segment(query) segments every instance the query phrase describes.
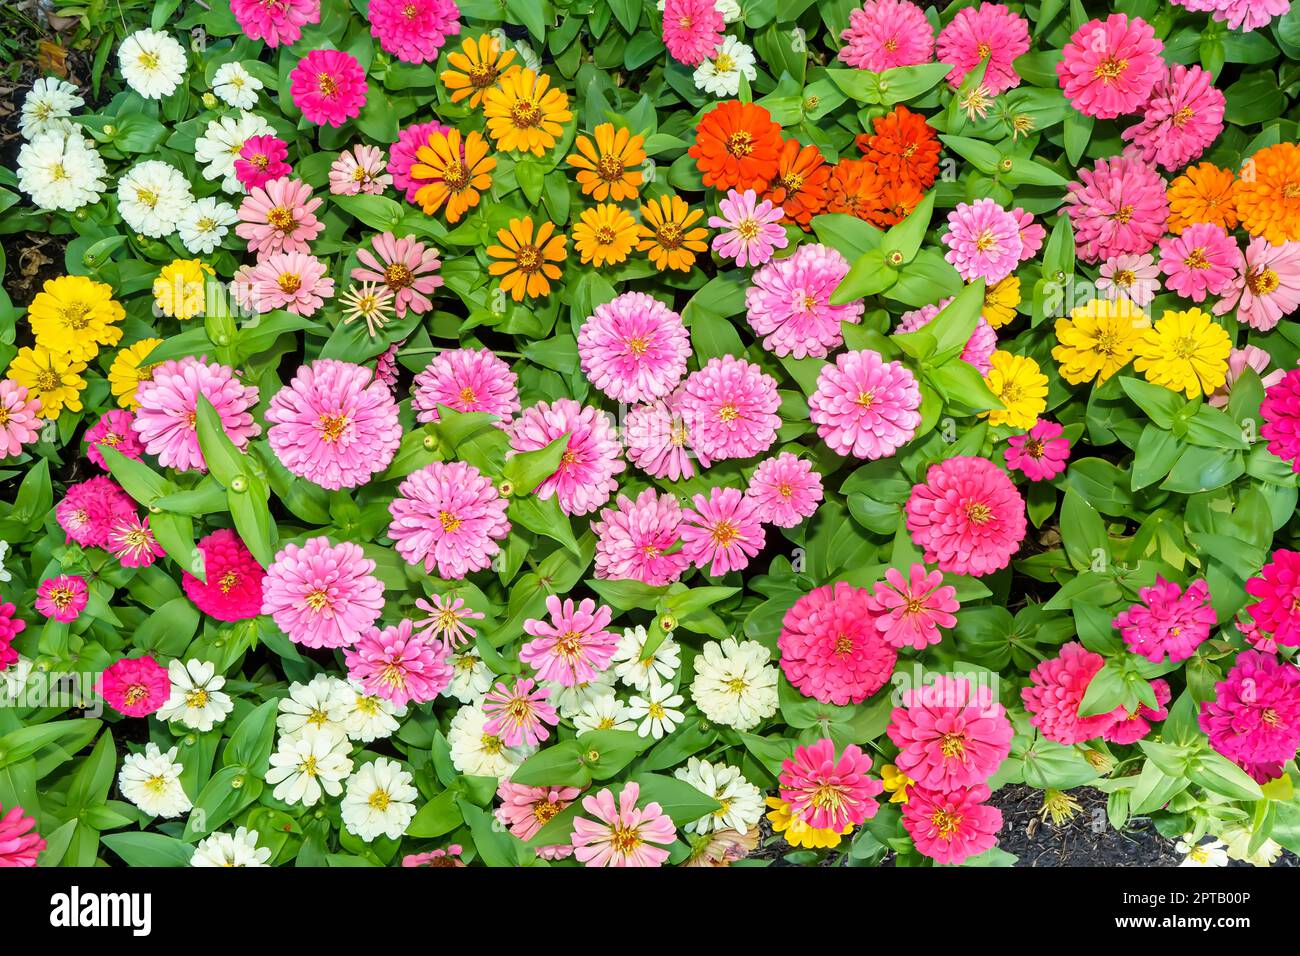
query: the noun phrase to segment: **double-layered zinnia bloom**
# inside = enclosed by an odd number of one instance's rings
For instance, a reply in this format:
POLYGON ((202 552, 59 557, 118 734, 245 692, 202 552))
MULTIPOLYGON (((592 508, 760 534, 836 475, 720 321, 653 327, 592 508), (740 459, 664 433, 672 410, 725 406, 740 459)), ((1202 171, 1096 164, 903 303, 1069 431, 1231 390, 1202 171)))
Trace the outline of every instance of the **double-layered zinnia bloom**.
POLYGON ((112 286, 82 276, 63 276, 46 281, 28 308, 28 320, 38 345, 67 355, 71 360, 84 362, 95 357, 101 346, 114 346, 121 340, 122 332, 118 325, 125 317, 125 310, 113 297, 112 286))
MULTIPOLYGON (((0 458, 14 457, 21 453, 23 446, 35 442, 39 435, 40 401, 30 396, 27 388, 8 378, 0 379, 0 458)), ((103 468, 103 460, 94 444, 90 444, 88 456, 103 468)), ((87 434, 87 442, 91 441, 92 428, 87 434)), ((107 414, 100 423, 107 419, 107 414)))
POLYGON ((294 103, 309 122, 337 127, 358 116, 367 99, 367 85, 365 72, 355 57, 344 51, 328 49, 316 49, 306 54, 293 69, 289 75, 291 95, 294 103))
POLYGON ((257 387, 241 385, 231 368, 192 356, 178 360, 169 360, 154 367, 151 380, 140 382, 135 392, 139 408, 132 426, 148 453, 156 456, 162 466, 184 471, 191 470, 205 471, 207 466, 197 439, 197 401, 201 395, 215 408, 226 436, 242 451, 261 430, 249 411, 258 403, 257 387))
POLYGON ((262 582, 266 572, 253 556, 234 530, 218 529, 198 541, 197 546, 203 557, 205 578, 202 582, 188 571, 183 572, 182 585, 187 597, 204 613, 218 620, 230 622, 256 617, 261 613, 262 595, 262 582))
POLYGON ((1270 636, 1275 644, 1292 647, 1300 646, 1300 552, 1278 548, 1257 575, 1247 580, 1245 587, 1247 594, 1256 600, 1244 609, 1259 630, 1270 636))
POLYGON ((1253 236, 1260 236, 1275 245, 1283 242, 1300 240, 1300 146, 1288 141, 1261 149, 1247 160, 1234 191, 1235 208, 1242 227, 1253 236))
POLYGON ((731 189, 765 191, 778 172, 778 162, 784 143, 779 126, 764 107, 732 100, 719 104, 702 117, 696 129, 696 141, 688 150, 688 154, 695 159, 702 176, 703 184, 721 190, 731 189))
POLYGON ((841 305, 831 305, 830 297, 849 270, 849 262, 835 249, 818 244, 801 245, 791 256, 769 262, 753 275, 753 283, 746 293, 747 317, 750 325, 762 339, 763 347, 781 356, 822 358, 843 342, 841 322, 859 323, 865 306, 861 299, 841 305))
POLYGON ((1205 580, 1194 580, 1185 591, 1176 583, 1167 581, 1157 574, 1154 585, 1138 589, 1139 603, 1130 606, 1116 616, 1114 623, 1129 649, 1156 664, 1167 658, 1170 662, 1179 662, 1192 656, 1198 646, 1208 639, 1217 619, 1214 610, 1209 604, 1209 588, 1205 580))
POLYGON ((403 559, 443 578, 457 579, 489 566, 494 555, 500 552, 500 541, 509 534, 510 525, 506 517, 506 503, 491 480, 466 462, 432 462, 409 476, 398 486, 398 496, 388 505, 392 518, 388 532, 403 559))
POLYGON ((885 580, 877 581, 866 603, 875 616, 875 624, 885 641, 892 647, 920 650, 941 641, 940 627, 951 628, 957 623, 954 612, 959 609, 955 586, 943 584, 943 574, 939 571, 928 571, 922 563, 912 563, 907 576, 893 566, 885 570, 885 580))
POLYGON ((922 548, 926 563, 936 563, 942 572, 982 576, 1005 567, 1019 546, 1026 529, 1024 501, 1006 474, 986 458, 957 456, 930 466, 925 482, 914 487, 906 503, 907 526, 915 543, 922 548))
POLYGON ((1265 781, 1282 775, 1282 765, 1293 758, 1300 744, 1300 669, 1269 654, 1248 650, 1239 653, 1223 681, 1216 683, 1214 700, 1202 702, 1198 721, 1214 749, 1235 762, 1258 780, 1265 781))
POLYGON ((1001 811, 985 804, 991 794, 986 784, 945 791, 938 791, 917 787, 912 790, 903 808, 903 824, 919 852, 941 864, 957 865, 992 848, 997 842, 996 835, 1003 823, 1001 811))
POLYGON ((602 579, 631 579, 652 586, 661 586, 676 581, 690 564, 690 557, 678 546, 683 516, 679 503, 674 496, 649 488, 642 491, 634 501, 620 494, 613 507, 602 508, 598 520, 592 522, 591 530, 597 537, 595 553, 595 577, 602 579))
POLYGON ((684 510, 681 530, 682 552, 696 567, 707 570, 709 576, 719 576, 733 570, 742 570, 765 545, 765 533, 753 501, 734 488, 713 487, 708 496, 697 494, 692 498, 694 507, 684 510))
POLYGON ((996 701, 992 689, 986 685, 973 685, 966 679, 939 675, 933 682, 907 691, 903 694, 903 707, 893 708, 887 733, 900 751, 895 761, 897 768, 915 781, 916 786, 932 790, 947 791, 983 783, 993 775, 1010 752, 1013 730, 1004 707, 996 701))
POLYGON ((309 243, 319 235, 325 226, 313 214, 323 201, 312 196, 311 187, 297 179, 281 178, 251 189, 240 205, 238 212, 240 221, 236 227, 236 234, 248 241, 248 250, 262 257, 278 251, 309 253, 309 243))
POLYGON ((47 844, 37 831, 35 820, 26 814, 20 806, 14 805, 7 809, 0 805, 0 867, 24 868, 36 866, 39 856, 46 848, 47 844))
POLYGON ((513 415, 520 408, 516 375, 505 362, 488 349, 459 348, 439 352, 425 369, 416 375, 413 382, 412 405, 420 422, 438 421, 438 406, 443 405, 462 413, 484 412, 497 416, 501 427, 508 425, 513 415))
POLYGON ((809 398, 810 420, 818 426, 818 433, 836 453, 872 460, 890 456, 913 437, 921 419, 919 411, 922 396, 915 376, 898 361, 884 362, 879 353, 869 350, 842 352, 833 364, 826 364, 819 373, 815 391, 809 398))
POLYGON ((875 816, 880 804, 874 798, 884 790, 880 781, 868 776, 872 760, 856 745, 848 744, 837 759, 834 742, 824 738, 811 745, 797 747, 792 758, 784 760, 779 778, 780 798, 789 804, 790 811, 812 828, 840 831, 849 826, 856 826, 875 816))
POLYGON ((428 702, 437 697, 451 683, 453 668, 445 661, 445 648, 440 642, 427 640, 420 634, 413 633, 413 623, 404 618, 397 625, 383 628, 369 627, 357 639, 354 647, 345 648, 344 654, 349 678, 361 684, 366 693, 383 698, 397 707, 428 702))
POLYGON ((125 658, 114 663, 101 674, 96 689, 113 708, 126 716, 135 717, 145 717, 161 709, 170 697, 171 686, 167 669, 161 666, 149 655, 133 659, 125 658))
POLYGON ((651 401, 671 392, 686 372, 686 363, 691 351, 687 332, 680 316, 658 300, 646 293, 628 292, 598 306, 579 330, 577 339, 581 368, 595 386, 615 401, 631 403, 651 401))
POLYGON ((1020 78, 1013 65, 1014 60, 1029 50, 1030 42, 1028 20, 1000 4, 981 3, 978 7, 971 6, 961 9, 939 34, 936 46, 937 60, 953 66, 947 78, 951 87, 958 88, 967 75, 982 63, 988 61, 981 85, 991 97, 1020 85, 1020 78))
POLYGON ((700 454, 714 461, 733 458, 748 458, 767 450, 775 440, 781 419, 776 413, 780 403, 776 381, 754 364, 729 354, 709 359, 707 364, 686 378, 680 404, 682 415, 689 429, 691 443, 700 454))
POLYGON ((986 384, 1004 407, 986 412, 990 424, 1030 429, 1036 425, 1039 414, 1046 409, 1048 381, 1033 359, 999 350, 994 352, 990 358, 990 368, 985 377, 986 384))
POLYGON ((614 477, 626 469, 626 462, 621 459, 617 433, 608 413, 592 406, 584 406, 570 399, 562 398, 551 403, 541 402, 523 411, 513 422, 510 429, 511 454, 540 450, 567 433, 568 441, 557 469, 534 489, 520 489, 545 499, 555 496, 562 510, 569 515, 587 514, 604 504, 619 484, 614 477))
POLYGON ((459 10, 454 0, 370 0, 367 11, 372 35, 378 39, 383 50, 408 63, 422 63, 436 61, 440 50, 449 36, 460 33, 459 10))
POLYGON ((1087 116, 1105 119, 1136 111, 1146 103, 1154 87, 1166 75, 1166 66, 1161 56, 1163 47, 1150 24, 1138 17, 1130 18, 1124 13, 1112 13, 1105 20, 1095 19, 1080 26, 1063 49, 1063 56, 1056 69, 1061 88, 1074 107, 1087 116))
POLYGON ((337 648, 353 644, 378 619, 383 607, 383 585, 373 574, 375 562, 365 557, 361 547, 351 541, 332 546, 325 536, 309 538, 302 546, 290 542, 278 552, 264 579, 262 613, 271 615, 276 624, 295 642, 311 648, 337 648))
POLYGON ((1126 296, 1113 299, 1094 299, 1072 310, 1068 318, 1057 320, 1054 327, 1058 343, 1052 350, 1052 356, 1060 365, 1060 376, 1072 385, 1095 381, 1102 384, 1127 365, 1132 359, 1143 333, 1150 325, 1150 319, 1140 306, 1126 296))
POLYGON ((811 461, 799 458, 788 451, 762 461, 751 476, 745 495, 755 507, 758 521, 786 528, 793 527, 814 514, 823 496, 821 474, 815 470, 811 461))
POLYGON ((1080 706, 1092 679, 1104 666, 1105 660, 1101 655, 1087 650, 1078 641, 1063 645, 1057 657, 1040 663, 1030 673, 1031 685, 1021 690, 1021 696, 1032 725, 1038 728, 1044 738, 1063 745, 1070 746, 1098 737, 1114 723, 1116 716, 1113 712, 1084 716, 1080 714, 1080 706))
POLYGON ((1179 312, 1167 311, 1151 328, 1145 329, 1135 346, 1134 369, 1143 373, 1149 382, 1186 395, 1189 399, 1210 394, 1224 384, 1232 345, 1228 333, 1202 310, 1194 308, 1179 312))
POLYGON ((884 638, 877 626, 869 592, 842 581, 817 588, 797 600, 784 617, 778 640, 781 668, 789 682, 803 694, 826 703, 841 705, 860 703, 887 683, 897 658, 897 652, 884 638))
POLYGON ((845 44, 838 52, 838 58, 850 66, 875 72, 929 62, 933 55, 934 29, 920 8, 907 0, 867 0, 861 7, 849 13, 849 26, 839 35, 845 44))

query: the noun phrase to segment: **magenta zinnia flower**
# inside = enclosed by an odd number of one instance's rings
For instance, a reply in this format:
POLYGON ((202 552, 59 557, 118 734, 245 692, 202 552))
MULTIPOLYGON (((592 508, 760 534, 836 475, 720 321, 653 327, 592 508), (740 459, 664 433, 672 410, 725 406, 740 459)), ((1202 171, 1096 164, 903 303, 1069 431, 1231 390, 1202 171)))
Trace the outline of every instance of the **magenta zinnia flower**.
POLYGON ((408 63, 422 63, 436 61, 447 37, 460 33, 459 8, 453 0, 369 0, 368 15, 372 35, 378 39, 383 50, 408 63))
POLYGON ((817 588, 798 599, 784 616, 778 643, 781 669, 792 685, 806 696, 837 705, 861 702, 887 684, 897 658, 897 651, 885 641, 876 623, 869 592, 841 581, 817 588))
POLYGON ((516 679, 513 688, 500 681, 484 696, 482 707, 488 718, 483 727, 484 734, 500 737, 504 744, 509 747, 524 745, 536 746, 550 737, 546 725, 557 726, 560 719, 555 709, 546 699, 550 693, 550 688, 538 686, 531 678, 516 679))
POLYGON ((751 327, 762 339, 762 346, 779 356, 823 357, 843 343, 841 322, 860 323, 865 304, 860 299, 844 305, 830 305, 830 297, 849 270, 850 263, 835 249, 818 244, 800 246, 790 257, 772 261, 757 271, 746 294, 747 318, 751 327))
POLYGON ((160 465, 182 471, 206 471, 207 465, 198 443, 196 428, 197 400, 201 394, 214 406, 227 437, 242 451, 261 430, 250 411, 258 402, 258 388, 240 384, 232 368, 207 361, 205 357, 187 356, 179 360, 167 360, 155 367, 151 379, 137 385, 136 396, 139 406, 132 426, 148 453, 157 456, 160 465))
POLYGON ((408 476, 398 487, 398 496, 388 505, 392 518, 388 531, 398 552, 410 565, 422 565, 426 571, 448 579, 465 577, 469 573, 489 567, 493 556, 500 552, 499 542, 509 535, 510 524, 506 517, 506 503, 491 480, 464 461, 432 463, 408 476))
POLYGON ((312 196, 311 187, 298 179, 280 178, 269 182, 264 186, 254 187, 242 201, 238 210, 239 222, 236 226, 236 235, 248 241, 248 249, 260 258, 272 253, 284 251, 306 253, 310 251, 308 243, 316 238, 325 227, 315 216, 314 211, 323 201, 312 196))
POLYGON ((1032 481, 1050 480, 1065 470, 1070 451, 1070 441, 1062 436, 1064 430, 1060 424, 1041 419, 1024 435, 1010 436, 1004 454, 1007 465, 1010 469, 1021 472, 1032 481))
POLYGON ((628 460, 653 477, 666 478, 672 481, 692 477, 697 471, 692 459, 698 459, 700 468, 708 468, 710 459, 691 446, 689 429, 681 410, 681 400, 685 390, 679 388, 669 396, 651 404, 634 406, 627 414, 623 434, 628 460))
POLYGON ((351 148, 343 150, 331 165, 329 172, 329 188, 332 195, 381 195, 392 181, 391 175, 385 172, 386 164, 383 150, 374 146, 359 144, 351 148))
POLYGON ((724 18, 716 8, 714 0, 666 0, 663 11, 663 41, 673 59, 688 66, 697 66, 713 54, 723 40, 724 18))
POLYGON ((1074 107, 1087 116, 1105 119, 1136 111, 1147 103, 1153 89, 1165 76, 1166 66, 1162 57, 1163 43, 1154 36, 1154 29, 1143 19, 1113 12, 1106 20, 1094 19, 1080 26, 1063 50, 1063 56, 1056 69, 1061 88, 1074 107))
POLYGON ((1170 662, 1179 662, 1192 656, 1198 646, 1208 639, 1217 619, 1214 610, 1209 604, 1209 586, 1203 578, 1193 581, 1185 591, 1177 584, 1166 580, 1157 574, 1154 585, 1138 589, 1140 603, 1133 604, 1117 615, 1113 622, 1130 651, 1158 664, 1167 657, 1170 662))
POLYGON ((416 152, 422 146, 426 145, 430 135, 437 132, 448 132, 449 126, 436 122, 426 122, 405 127, 399 131, 398 140, 389 147, 388 169, 392 176, 394 188, 403 191, 408 202, 415 202, 415 196, 425 181, 413 179, 410 174, 411 168, 417 163, 416 152))
POLYGON ((780 798, 790 805, 790 812, 812 828, 833 830, 838 834, 875 816, 879 806, 874 797, 883 791, 882 782, 868 776, 872 760, 856 745, 848 743, 837 760, 834 742, 824 737, 812 745, 796 747, 793 757, 783 761, 779 782, 780 798))
POLYGON ((873 460, 890 456, 912 439, 921 420, 919 409, 921 398, 919 386, 913 373, 897 361, 885 363, 877 352, 869 350, 842 352, 833 364, 826 364, 819 372, 816 389, 809 398, 810 420, 818 426, 818 434, 835 453, 873 460))
MULTIPOLYGON (((0 459, 20 455, 23 446, 35 442, 39 436, 40 428, 38 413, 41 406, 38 399, 30 397, 26 387, 6 378, 0 380, 0 459)), ((102 465, 102 458, 96 463, 102 465)))
POLYGON ((918 787, 930 790, 947 791, 983 783, 994 774, 1009 754, 1014 733, 1004 707, 996 701, 988 685, 973 686, 967 679, 940 675, 931 683, 903 692, 903 707, 893 708, 887 730, 889 737, 900 750, 895 762, 898 769, 916 782, 918 787))
POLYGON ((367 86, 365 72, 355 57, 344 51, 329 49, 310 50, 290 72, 290 90, 293 101, 309 122, 339 127, 349 119, 357 117, 367 100, 367 86))
MULTIPOLYGON (((107 471, 108 469, 100 449, 100 445, 112 448, 129 458, 139 460, 145 449, 132 428, 134 416, 129 410, 114 409, 105 413, 94 426, 87 430, 84 437, 87 447, 87 457, 97 465, 107 471)), ((5 426, 0 425, 0 431, 5 426)))
POLYGON ((251 137, 245 141, 234 161, 234 171, 239 183, 247 190, 263 186, 272 181, 289 176, 292 172, 291 166, 285 161, 287 157, 287 143, 274 135, 262 134, 251 137))
POLYGON ((765 534, 754 503, 735 488, 713 487, 707 498, 702 494, 693 495, 694 508, 684 509, 681 528, 682 552, 696 568, 704 569, 707 565, 709 575, 717 577, 733 570, 741 570, 748 566, 749 560, 765 547, 765 534))
POLYGON ((1079 182, 1068 186, 1065 206, 1074 230, 1076 247, 1081 258, 1090 263, 1125 254, 1144 254, 1164 235, 1169 212, 1166 196, 1166 182, 1154 168, 1134 156, 1121 156, 1099 159, 1091 170, 1079 170, 1079 182))
POLYGON ((397 625, 383 628, 369 627, 356 639, 355 647, 344 648, 344 656, 349 678, 361 684, 366 693, 383 698, 399 708, 431 701, 450 685, 455 671, 445 659, 445 650, 441 643, 414 634, 411 620, 403 619, 397 625))
POLYGON ((137 658, 122 658, 102 672, 96 687, 97 692, 117 711, 129 717, 145 717, 161 709, 170 697, 170 684, 167 669, 158 664, 150 655, 137 658))
POLYGON ((1264 399, 1260 407, 1263 424, 1260 429, 1260 435, 1268 441, 1268 451, 1279 458, 1290 463, 1294 471, 1300 472, 1300 369, 1290 369, 1279 382, 1266 389, 1264 399))
POLYGON ((941 240, 950 248, 944 257, 967 283, 982 276, 990 286, 1012 273, 1020 262, 1023 246, 1019 221, 992 199, 982 198, 971 204, 961 203, 947 216, 948 228, 941 240))
POLYGON ((984 3, 977 8, 970 7, 960 10, 949 24, 938 35, 936 50, 938 61, 954 66, 947 78, 952 87, 958 88, 966 76, 987 58, 988 64, 981 84, 991 97, 1018 86, 1021 81, 1013 65, 1014 60, 1029 50, 1030 40, 1027 20, 1003 5, 984 3))
POLYGON ((112 529, 120 520, 136 513, 136 503, 108 476, 98 476, 85 481, 68 486, 63 498, 55 508, 56 519, 70 541, 75 541, 83 547, 105 547, 112 529))
POLYGON ((1266 779, 1282 775, 1280 765, 1292 759, 1300 745, 1300 669, 1271 655, 1252 650, 1240 652, 1225 679, 1215 684, 1215 700, 1201 703, 1198 724, 1216 751, 1251 772, 1276 764, 1278 773, 1267 773, 1266 779))
POLYGON ((85 580, 81 576, 61 574, 57 576, 43 580, 37 589, 35 609, 44 616, 61 623, 69 623, 76 620, 88 602, 88 590, 85 580))
POLYGON ((1195 302, 1203 302, 1207 296, 1227 291, 1242 265, 1242 256, 1235 241, 1219 225, 1211 223, 1192 223, 1180 234, 1160 239, 1160 268, 1166 276, 1165 286, 1172 291, 1195 302))
POLYGON ((152 565, 158 557, 164 556, 166 552, 156 541, 149 526, 147 518, 141 519, 135 512, 120 518, 112 525, 108 534, 105 549, 112 553, 124 567, 146 567, 152 565))
POLYGON ((786 528, 793 527, 814 514, 823 496, 821 475, 814 469, 812 463, 789 452, 762 461, 751 476, 745 495, 754 506, 759 521, 786 528))
POLYGON ((597 537, 595 553, 595 576, 599 579, 631 579, 652 586, 662 586, 677 580, 690 564, 688 555, 678 547, 683 516, 677 498, 649 487, 642 491, 635 501, 619 494, 614 506, 601 509, 599 520, 591 522, 591 530, 597 537))
POLYGON ((1143 120, 1123 131, 1122 138, 1133 143, 1141 159, 1172 171, 1196 160, 1218 138, 1224 127, 1225 95, 1213 86, 1213 76, 1198 66, 1187 67, 1175 63, 1156 86, 1145 106, 1143 120))
MULTIPOLYGON (((572 803, 582 793, 579 787, 539 787, 519 785, 503 780, 498 785, 497 796, 502 803, 494 812, 496 819, 510 830, 511 834, 526 843, 541 830, 542 826, 572 803)), ((569 842, 536 848, 537 855, 546 861, 563 859, 573 854, 574 848, 569 842)))
POLYGON ((412 405, 420 422, 438 421, 437 405, 444 405, 458 412, 485 412, 498 416, 498 427, 506 427, 520 407, 515 372, 489 349, 459 348, 439 352, 426 368, 415 376, 413 384, 412 405))
POLYGON ((956 625, 955 613, 960 607, 954 586, 944 585, 941 571, 928 571, 922 563, 912 563, 906 579, 901 571, 892 567, 885 569, 885 581, 877 581, 866 603, 875 616, 875 624, 887 644, 899 649, 911 647, 919 651, 942 640, 939 627, 950 628, 956 625))
POLYGON ((432 309, 433 303, 429 296, 438 288, 444 285, 444 280, 438 272, 441 264, 435 249, 426 246, 410 235, 398 240, 392 232, 384 232, 372 237, 373 252, 363 247, 357 250, 357 257, 362 266, 352 270, 351 277, 355 281, 380 283, 393 292, 395 313, 400 319, 409 309, 419 316, 432 309))
POLYGON ((990 789, 983 784, 942 792, 918 787, 910 790, 908 801, 904 804, 902 822, 918 851, 940 864, 957 865, 994 847, 997 842, 996 834, 1002 828, 1003 818, 999 809, 984 804, 990 796, 990 789))
POLYGON ((907 526, 915 543, 924 550, 924 561, 937 564, 943 572, 981 576, 1005 567, 1023 539, 1026 528, 1024 501, 1006 474, 986 458, 957 456, 933 465, 928 470, 925 483, 914 486, 906 504, 907 526))
POLYGON ((378 619, 383 607, 383 585, 373 574, 375 562, 365 557, 362 548, 353 541, 332 545, 325 536, 310 538, 301 546, 289 542, 278 552, 264 579, 262 613, 271 615, 277 625, 296 643, 313 648, 336 648, 353 644, 378 619))
POLYGON ((569 515, 585 515, 604 504, 619 484, 613 476, 625 470, 627 464, 621 458, 617 432, 607 413, 595 407, 581 405, 572 399, 562 398, 551 403, 540 402, 523 411, 510 426, 510 457, 519 453, 539 450, 568 433, 569 438, 558 469, 533 489, 519 489, 525 493, 533 493, 543 500, 555 496, 562 510, 569 515))
POLYGON ((1087 651, 1078 641, 1062 645, 1058 657, 1040 663, 1030 672, 1031 686, 1021 689, 1021 697, 1030 716, 1030 723, 1039 729, 1044 738, 1066 746, 1072 746, 1100 736, 1114 723, 1116 716, 1113 712, 1089 716, 1080 716, 1079 709, 1091 680, 1105 664, 1105 659, 1099 654, 1087 651))
POLYGON ((1171 697, 1171 691, 1167 682, 1156 678, 1149 683, 1158 705, 1155 710, 1144 704, 1139 704, 1131 713, 1121 706, 1114 712, 1115 723, 1103 733, 1103 739, 1109 742, 1125 745, 1132 744, 1146 737, 1150 733, 1152 721, 1164 721, 1168 715, 1167 705, 1171 697))
POLYGON ((26 629, 27 622, 16 616, 16 606, 12 603, 0 602, 0 672, 19 659, 18 652, 11 647, 12 642, 26 629))
POLYGON ((39 855, 46 849, 47 843, 38 833, 34 819, 26 815, 20 806, 14 805, 7 811, 0 806, 0 868, 25 868, 36 867, 39 855))
POLYGON ((263 582, 266 573, 234 530, 219 529, 199 540, 197 546, 204 559, 205 582, 186 571, 182 574, 182 586, 188 598, 204 613, 218 620, 232 622, 256 617, 261 613, 263 582))
POLYGON ((1270 636, 1273 641, 1284 646, 1300 646, 1300 552, 1279 548, 1273 553, 1269 562, 1265 564, 1257 576, 1249 578, 1245 585, 1246 593, 1257 600, 1244 608, 1259 630, 1270 636))
POLYGON ((713 461, 735 458, 748 458, 766 451, 775 440, 781 420, 776 411, 780 404, 776 381, 754 364, 730 355, 710 358, 706 365, 687 377, 681 397, 680 410, 689 430, 691 443, 699 454, 713 461))
POLYGON ((630 403, 652 401, 672 391, 684 375, 691 348, 687 332, 680 316, 658 300, 645 293, 627 292, 597 307, 580 328, 577 339, 581 368, 593 385, 615 401, 630 403))
POLYGON ((676 839, 676 831, 671 819, 663 812, 659 803, 651 802, 641 809, 636 806, 639 795, 639 784, 631 780, 623 786, 616 807, 612 791, 607 788, 582 799, 584 811, 597 819, 593 821, 581 816, 574 818, 571 840, 576 858, 587 867, 659 867, 669 858, 669 851, 665 847, 676 839))
POLYGON ((934 30, 922 10, 906 0, 866 0, 862 7, 849 13, 849 26, 839 35, 846 45, 839 50, 838 58, 850 66, 875 72, 893 68, 929 63, 934 53, 934 30))
POLYGON ((532 665, 540 680, 555 682, 567 687, 589 683, 599 673, 607 669, 618 644, 618 637, 606 628, 612 617, 612 609, 585 598, 576 606, 572 599, 549 595, 545 604, 551 620, 526 619, 523 626, 525 632, 535 638, 522 647, 518 654, 520 661, 532 665))
MULTIPOLYGON (((997 332, 981 315, 958 358, 971 365, 983 375, 987 375, 991 367, 991 357, 997 349, 998 343, 997 332)), ((903 313, 894 329, 893 334, 904 334, 916 331, 930 323, 953 301, 953 297, 948 297, 935 304, 930 304, 903 313)))
POLYGON ((742 193, 730 188, 726 197, 719 201, 720 216, 711 216, 708 221, 709 226, 720 231, 711 244, 712 250, 724 258, 732 259, 739 267, 762 265, 770 260, 775 250, 785 248, 789 241, 784 227, 780 223, 785 210, 766 199, 759 201, 755 190, 747 189, 742 193))
POLYGON ((252 40, 262 39, 272 48, 295 43, 301 36, 303 25, 320 23, 320 0, 231 0, 231 9, 241 29, 252 40))
POLYGON ((1252 237, 1249 241, 1243 258, 1238 259, 1236 274, 1212 310, 1218 316, 1234 311, 1239 322, 1259 331, 1270 331, 1285 316, 1294 312, 1300 305, 1300 242, 1288 241, 1275 246, 1262 237, 1252 237))

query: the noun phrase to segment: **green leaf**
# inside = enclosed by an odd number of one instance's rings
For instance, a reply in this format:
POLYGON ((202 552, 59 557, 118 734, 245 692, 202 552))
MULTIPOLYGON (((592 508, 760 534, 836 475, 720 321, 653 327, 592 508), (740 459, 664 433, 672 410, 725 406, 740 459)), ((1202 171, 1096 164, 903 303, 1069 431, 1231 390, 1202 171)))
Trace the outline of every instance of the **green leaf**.
POLYGON ((503 477, 514 486, 515 494, 533 494, 541 483, 559 470, 562 458, 568 447, 570 434, 566 433, 552 441, 544 448, 516 454, 507 459, 503 471, 503 477))
POLYGON ((638 783, 641 788, 637 806, 644 807, 655 801, 679 828, 721 808, 721 804, 685 782, 672 777, 654 773, 642 772, 633 775, 632 780, 638 783))

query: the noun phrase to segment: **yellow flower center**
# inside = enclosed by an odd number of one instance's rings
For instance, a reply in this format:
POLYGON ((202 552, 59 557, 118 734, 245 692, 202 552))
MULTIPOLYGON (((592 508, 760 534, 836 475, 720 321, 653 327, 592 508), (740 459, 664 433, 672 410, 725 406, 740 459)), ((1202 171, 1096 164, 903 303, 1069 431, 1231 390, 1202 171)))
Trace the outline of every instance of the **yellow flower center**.
POLYGON ((439 511, 439 520, 444 533, 454 533, 462 525, 462 520, 449 512, 445 511, 439 511))
POLYGON ((1128 60, 1109 56, 1096 65, 1094 72, 1094 77, 1101 80, 1107 85, 1121 77, 1128 67, 1128 60))
POLYGON ((321 428, 321 437, 323 441, 331 443, 339 441, 349 422, 348 416, 341 415, 322 415, 319 420, 321 428))

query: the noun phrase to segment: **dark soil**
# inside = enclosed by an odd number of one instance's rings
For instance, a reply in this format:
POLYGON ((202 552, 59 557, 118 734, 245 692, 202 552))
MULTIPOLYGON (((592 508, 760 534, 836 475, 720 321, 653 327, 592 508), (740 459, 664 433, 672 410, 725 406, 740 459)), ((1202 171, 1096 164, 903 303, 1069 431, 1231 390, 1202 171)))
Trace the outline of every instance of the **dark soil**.
POLYGON ((1034 867, 1077 866, 1146 867, 1176 866, 1180 861, 1172 842, 1162 836, 1147 818, 1135 818, 1124 831, 1113 830, 1106 815, 1106 794, 1090 788, 1079 788, 1069 793, 1083 808, 1058 826, 1040 819, 1038 812, 1042 804, 1042 792, 1026 786, 1008 786, 995 793, 990 802, 1002 811, 1005 825, 999 835, 999 848, 1019 857, 1017 866, 1034 867))

